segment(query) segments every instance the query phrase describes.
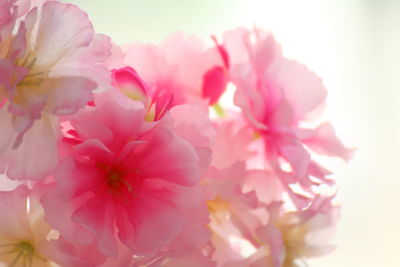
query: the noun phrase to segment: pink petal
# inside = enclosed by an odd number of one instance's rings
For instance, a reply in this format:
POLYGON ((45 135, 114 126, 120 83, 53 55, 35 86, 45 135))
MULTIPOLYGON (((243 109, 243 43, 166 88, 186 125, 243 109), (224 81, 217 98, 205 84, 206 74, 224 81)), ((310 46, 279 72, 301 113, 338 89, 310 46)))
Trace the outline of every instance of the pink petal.
POLYGON ((3 238, 8 238, 12 240, 22 239, 22 240, 31 238, 32 234, 31 232, 27 215, 27 200, 29 193, 29 189, 25 186, 20 186, 13 191, 7 192, 0 192, 0 209, 3 214, 2 218, 0 221, 0 236, 3 238))
POLYGON ((89 45, 93 38, 93 28, 87 17, 87 15, 77 7, 73 5, 51 1, 44 4, 42 8, 41 17, 36 38, 36 43, 35 48, 37 59, 35 63, 36 66, 47 67, 52 66, 61 58, 75 49, 89 45))
POLYGON ((224 169, 229 167, 233 165, 236 161, 240 161, 249 159, 252 154, 250 153, 249 148, 250 143, 253 141, 254 136, 252 131, 247 127, 243 127, 242 123, 238 120, 233 120, 231 121, 225 121, 221 124, 217 124, 216 127, 217 132, 216 139, 213 145, 212 154, 212 160, 211 165, 220 169, 224 169))
POLYGON ((98 163, 103 164, 108 164, 112 163, 113 155, 113 154, 100 140, 96 139, 86 139, 85 141, 75 147, 75 152, 79 155, 86 156, 94 160, 98 163))
POLYGON ((111 130, 101 123, 95 120, 86 120, 88 121, 83 121, 84 123, 79 122, 79 123, 73 122, 75 121, 72 122, 75 128, 78 133, 78 137, 83 139, 95 139, 99 140, 104 144, 106 144, 111 143, 114 137, 113 133, 111 130))
MULTIPOLYGON (((198 162, 198 158, 193 147, 170 131, 164 128, 155 129, 155 132, 143 140, 148 142, 136 148, 136 149, 132 156, 136 158, 137 163, 137 167, 143 177, 162 179, 183 185, 194 185, 199 181, 198 162), (157 168, 154 168, 154 163, 157 163, 157 168)), ((133 162, 132 159, 126 162, 133 162)))
POLYGON ((203 75, 202 96, 209 99, 209 104, 212 105, 216 103, 219 99, 222 94, 225 90, 226 87, 229 80, 227 76, 226 70, 222 67, 218 66, 215 66, 209 70, 203 75))
MULTIPOLYGON (((49 188, 49 192, 41 198, 41 202, 45 210, 46 214, 45 220, 55 229, 60 232, 62 236, 70 242, 81 245, 89 245, 93 244, 94 238, 94 233, 90 230, 74 222, 71 218, 75 209, 87 201, 88 197, 84 196, 71 200, 67 201, 63 201, 59 199, 57 192, 49 188)), ((55 189, 55 184, 51 186, 55 189)))
POLYGON ((325 102, 327 92, 320 78, 318 77, 305 66, 295 61, 283 59, 275 62, 270 68, 265 78, 274 81, 283 91, 284 96, 288 101, 292 107, 296 121, 306 119, 313 114, 311 113, 320 110, 325 102))
POLYGON ((116 87, 121 90, 130 97, 135 97, 134 100, 145 102, 146 98, 148 97, 149 91, 148 85, 145 82, 137 73, 135 70, 130 67, 127 67, 111 71, 113 76, 113 81, 116 87))
POLYGON ((304 143, 316 152, 320 154, 335 157, 339 157, 347 161, 351 158, 353 153, 354 149, 350 149, 345 147, 342 142, 338 139, 332 126, 328 123, 324 123, 314 130, 312 130, 312 135, 303 140, 304 143))
POLYGON ((42 251, 39 252, 48 257, 53 261, 58 264, 64 267, 92 267, 99 266, 105 261, 105 257, 97 251, 95 246, 83 246, 73 245, 61 236, 58 240, 51 240, 45 248, 41 247, 42 251))
POLYGON ((114 216, 112 209, 107 205, 105 206, 103 201, 100 199, 92 198, 85 204, 75 211, 72 216, 72 220, 95 232, 99 247, 100 251, 106 256, 116 258, 118 253, 116 235, 115 237, 114 216))
POLYGON ((97 107, 93 108, 89 108, 70 118, 74 127, 76 128, 81 137, 85 139, 88 138, 98 139, 110 149, 121 149, 125 144, 126 140, 137 140, 143 123, 144 122, 145 112, 143 105, 139 102, 134 102, 121 97, 121 95, 115 95, 115 92, 105 92, 97 102, 97 107))
POLYGON ((2 24, 6 23, 10 19, 11 13, 11 9, 12 3, 9 1, 5 1, 7 0, 0 2, 0 24, 2 24))
POLYGON ((284 99, 282 99, 272 112, 270 114, 269 113, 267 118, 268 126, 272 131, 279 131, 283 133, 281 134, 292 131, 291 127, 293 122, 293 111, 292 107, 289 102, 284 99))
POLYGON ((42 86, 50 92, 48 96, 46 108, 47 112, 51 113, 55 115, 69 115, 77 112, 78 110, 86 105, 86 103, 92 99, 91 95, 91 91, 96 88, 96 84, 92 81, 86 78, 76 77, 67 77, 63 78, 55 78, 49 79, 44 82, 42 86))
POLYGON ((286 142, 282 142, 278 148, 280 153, 287 161, 290 164, 293 171, 296 176, 301 179, 307 176, 308 168, 311 159, 309 153, 305 149, 301 143, 298 140, 288 137, 293 140, 286 142))
POLYGON ((160 198, 156 198, 150 194, 146 194, 135 207, 130 214, 134 218, 139 218, 134 221, 134 226, 136 230, 135 235, 136 244, 140 249, 147 250, 153 250, 158 249, 172 242, 182 229, 182 220, 178 210, 160 198))
POLYGON ((199 251, 191 254, 186 254, 186 255, 182 257, 178 257, 170 259, 165 263, 164 262, 163 266, 168 267, 188 267, 186 266, 195 267, 215 267, 218 265, 209 257, 205 256, 199 251))
POLYGON ((96 168, 91 168, 86 165, 74 160, 70 158, 68 158, 60 162, 55 172, 55 177, 57 180, 57 195, 60 199, 69 201, 73 198, 80 196, 93 187, 96 183, 98 177, 102 175, 96 168))
MULTIPOLYGON (((4 171, 7 167, 7 176, 12 179, 43 179, 53 171, 58 161, 58 157, 56 143, 58 138, 56 133, 54 131, 52 123, 48 117, 44 117, 34 123, 34 124, 24 136, 24 141, 15 150, 9 146, 16 140, 9 140, 8 146, 0 156, 0 170, 4 171), (41 151, 41 156, 37 157, 37 151, 41 151)), ((5 128, 3 129, 12 129, 9 113, 5 114, 3 113, 0 117, 1 118, 0 122, 5 128)), ((16 136, 12 134, 8 137, 15 138, 16 136)))
POLYGON ((67 54, 54 65, 51 72, 51 77, 67 76, 78 77, 84 77, 96 84, 96 92, 102 92, 112 88, 110 70, 103 65, 110 55, 112 46, 110 38, 104 35, 96 34, 89 45, 84 47, 79 48, 72 51, 67 54))
POLYGON ((170 112, 174 120, 174 131, 182 138, 189 142, 194 147, 199 158, 199 162, 200 174, 203 174, 209 166, 211 159, 211 144, 214 143, 215 135, 215 130, 213 129, 207 113, 202 109, 196 106, 187 104, 185 105, 179 105, 172 108, 170 112))

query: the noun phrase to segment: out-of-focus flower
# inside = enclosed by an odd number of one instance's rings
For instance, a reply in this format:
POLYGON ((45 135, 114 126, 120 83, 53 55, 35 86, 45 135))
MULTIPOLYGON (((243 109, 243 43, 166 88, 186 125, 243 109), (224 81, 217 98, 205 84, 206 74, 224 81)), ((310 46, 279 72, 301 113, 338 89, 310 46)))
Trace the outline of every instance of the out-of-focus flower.
POLYGON ((5 216, 0 220, 0 261, 9 265, 6 266, 24 266, 35 267, 52 266, 56 263, 62 266, 70 267, 77 266, 81 267, 88 266, 95 266, 105 258, 90 248, 81 246, 77 247, 72 245, 62 238, 44 221, 44 210, 40 204, 39 199, 44 192, 43 188, 35 189, 34 191, 30 190, 25 186, 20 186, 13 191, 7 192, 0 192, 0 206, 5 216))
POLYGON ((133 43, 124 47, 124 51, 126 55, 125 63, 133 68, 148 84, 152 95, 168 94, 173 96, 173 105, 187 103, 203 105, 211 104, 215 104, 219 97, 225 89, 228 79, 228 73, 226 69, 224 55, 219 47, 206 48, 203 42, 198 38, 180 33, 176 33, 166 38, 159 46, 139 43, 133 43))
POLYGON ((92 99, 92 91, 96 89, 107 89, 110 85, 110 76, 108 70, 100 64, 109 56, 110 44, 109 38, 101 35, 95 35, 93 28, 85 13, 73 5, 50 1, 36 7, 30 8, 26 15, 20 16, 23 1, 12 1, 10 5, 5 4, 1 12, 9 15, 7 21, 0 26, 0 67, 1 71, 0 80, 0 128, 2 132, 0 143, 0 170, 13 179, 39 179, 50 173, 57 163, 56 143, 58 136, 58 127, 57 116, 72 114, 76 112, 92 99), (40 151, 44 158, 35 156, 36 151, 40 151))
POLYGON ((211 241, 215 250, 212 254, 212 258, 221 266, 225 263, 243 258, 245 247, 232 242, 232 239, 239 239, 247 242, 250 246, 256 244, 256 240, 253 237, 257 228, 267 221, 266 213, 262 211, 262 209, 253 191, 245 193, 243 190, 243 185, 248 174, 244 167, 244 162, 237 162, 229 168, 222 170, 211 168, 202 182, 202 185, 205 189, 206 193, 207 205, 210 215, 210 220, 209 228, 212 232, 211 241))
POLYGON ((336 137, 331 126, 325 126, 315 129, 302 129, 300 123, 312 118, 323 107, 326 96, 326 91, 320 79, 303 65, 297 62, 283 57, 280 47, 269 33, 257 28, 252 31, 242 28, 226 32, 224 36, 224 45, 229 55, 231 62, 231 78, 237 89, 235 96, 235 104, 241 107, 243 114, 254 131, 263 139, 266 152, 265 160, 267 167, 272 168, 281 179, 288 192, 292 197, 296 205, 303 207, 309 203, 305 199, 293 192, 288 185, 297 183, 307 192, 311 192, 311 186, 319 183, 309 177, 313 176, 324 182, 329 182, 324 176, 328 173, 312 159, 305 146, 321 153, 346 159, 350 158, 351 152, 336 137), (283 167, 284 163, 288 165, 290 169, 283 167))
POLYGON ((339 207, 331 204, 332 197, 327 197, 317 196, 313 201, 310 207, 302 211, 283 212, 282 203, 274 203, 269 205, 270 219, 268 224, 259 228, 256 237, 259 243, 258 249, 255 253, 244 260, 231 263, 226 266, 246 266, 259 267, 263 266, 276 267, 292 267, 299 266, 297 262, 304 262, 306 258, 321 256, 332 251, 335 247, 330 244, 335 230, 339 214, 339 207))

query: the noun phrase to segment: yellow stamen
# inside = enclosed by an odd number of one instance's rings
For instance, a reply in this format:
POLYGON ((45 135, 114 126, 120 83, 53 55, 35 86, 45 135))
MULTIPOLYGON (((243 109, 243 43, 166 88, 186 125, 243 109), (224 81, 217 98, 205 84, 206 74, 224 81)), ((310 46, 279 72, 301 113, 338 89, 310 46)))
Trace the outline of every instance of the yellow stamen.
POLYGON ((214 110, 219 117, 226 117, 226 114, 222 106, 218 103, 217 103, 212 106, 214 110))
POLYGON ((30 242, 24 241, 22 241, 17 243, 7 244, 0 245, 0 248, 9 248, 9 250, 0 253, 0 255, 12 254, 16 254, 15 258, 12 261, 8 266, 10 267, 14 267, 20 262, 22 262, 22 266, 26 266, 27 261, 28 262, 28 266, 32 266, 32 262, 34 256, 41 260, 46 261, 46 260, 35 253, 35 250, 33 246, 30 242))

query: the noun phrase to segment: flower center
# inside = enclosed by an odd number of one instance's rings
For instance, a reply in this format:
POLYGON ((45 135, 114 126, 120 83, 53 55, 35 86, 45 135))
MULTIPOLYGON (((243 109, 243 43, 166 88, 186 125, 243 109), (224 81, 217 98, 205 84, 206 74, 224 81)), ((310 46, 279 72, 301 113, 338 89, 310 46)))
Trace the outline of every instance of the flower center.
POLYGON ((30 242, 24 241, 22 241, 17 243, 7 244, 0 245, 0 250, 5 250, 0 252, 0 256, 2 255, 15 254, 15 256, 12 261, 8 266, 11 267, 18 266, 16 265, 21 262, 22 266, 32 266, 32 262, 34 256, 44 261, 46 260, 42 258, 36 254, 35 255, 35 250, 33 246, 30 242))
POLYGON ((212 213, 220 211, 229 211, 230 207, 229 208, 229 203, 218 197, 212 200, 208 200, 206 203, 208 209, 210 213, 212 213))
POLYGON ((36 70, 34 66, 36 61, 36 59, 30 52, 26 57, 18 61, 18 65, 26 68, 28 72, 23 78, 16 86, 16 94, 13 98, 13 102, 18 104, 23 105, 31 95, 41 95, 45 93, 45 89, 38 90, 40 86, 45 80, 47 76, 48 72, 41 70, 36 70))
POLYGON ((28 69, 28 73, 24 78, 18 85, 19 86, 39 86, 44 80, 45 72, 43 71, 36 71, 35 72, 34 67, 36 60, 32 53, 28 53, 24 59, 19 61, 18 64, 19 66, 24 67, 28 69))
POLYGON ((284 244, 285 249, 285 253, 284 266, 294 266, 295 262, 299 261, 306 265, 304 259, 307 255, 307 251, 306 236, 309 230, 308 225, 306 224, 298 224, 294 223, 294 224, 287 223, 291 221, 296 222, 296 217, 294 217, 289 213, 281 219, 281 222, 279 226, 282 236, 284 244))
POLYGON ((229 202, 217 196, 216 198, 212 200, 208 200, 206 203, 208 210, 210 214, 211 222, 213 222, 209 225, 215 224, 222 225, 229 217, 231 212, 231 208, 229 202))
POLYGON ((132 185, 125 180, 119 172, 113 169, 112 169, 106 174, 107 184, 110 189, 112 193, 118 192, 121 188, 123 186, 125 186, 129 192, 133 191, 133 189, 132 185))

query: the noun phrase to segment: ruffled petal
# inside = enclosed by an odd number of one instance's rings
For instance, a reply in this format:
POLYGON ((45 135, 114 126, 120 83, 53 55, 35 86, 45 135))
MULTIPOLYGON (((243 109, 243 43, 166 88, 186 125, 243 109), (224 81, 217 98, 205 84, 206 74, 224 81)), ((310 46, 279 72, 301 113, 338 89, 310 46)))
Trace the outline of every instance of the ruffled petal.
POLYGON ((185 141, 181 139, 172 132, 164 128, 156 128, 152 134, 150 134, 143 139, 146 143, 136 148, 131 157, 137 158, 133 161, 132 159, 126 162, 132 162, 136 161, 136 165, 142 177, 147 178, 151 178, 164 179, 164 180, 183 185, 194 185, 199 181, 198 158, 194 148, 185 141), (152 167, 157 162, 157 168, 152 167))
POLYGON ((88 19, 87 14, 82 11, 76 6, 69 4, 67 4, 51 1, 44 4, 42 8, 41 17, 36 37, 35 50, 36 59, 35 66, 46 69, 54 65, 63 57, 67 55, 76 49, 89 45, 93 38, 94 31, 92 26, 88 19))
POLYGON ((96 88, 96 84, 89 79, 81 77, 62 77, 58 78, 52 78, 45 81, 42 86, 50 91, 47 97, 47 102, 45 108, 48 113, 56 115, 69 115, 77 112, 81 108, 85 106, 92 98, 91 91, 96 88))
POLYGON ((115 215, 114 216, 113 211, 108 205, 104 205, 104 202, 99 199, 92 198, 83 205, 73 213, 72 220, 95 232, 96 237, 100 251, 106 256, 116 258, 118 254, 118 249, 117 242, 115 234, 114 219, 115 215))
MULTIPOLYGON (((4 146, 0 145, 0 147, 4 147, 3 153, 0 156, 0 171, 4 171, 7 170, 7 176, 12 179, 29 179, 34 180, 43 179, 53 171, 58 161, 58 156, 56 144, 58 137, 54 129, 53 123, 49 117, 44 117, 36 122, 24 135, 24 141, 15 149, 11 147, 11 146, 18 136, 14 133, 9 131, 3 138, 9 137, 8 144, 4 143, 4 146), (40 150, 40 157, 37 156, 40 150)), ((14 129, 11 125, 11 117, 9 113, 3 112, 0 117, 1 122, 5 128, 1 127, 3 129, 14 129)))
POLYGON ((331 124, 327 123, 324 123, 314 130, 310 130, 312 135, 301 140, 308 146, 316 152, 320 154, 335 157, 339 157, 346 161, 350 159, 352 156, 354 149, 350 149, 344 146, 344 145, 337 137, 333 128, 331 124))

